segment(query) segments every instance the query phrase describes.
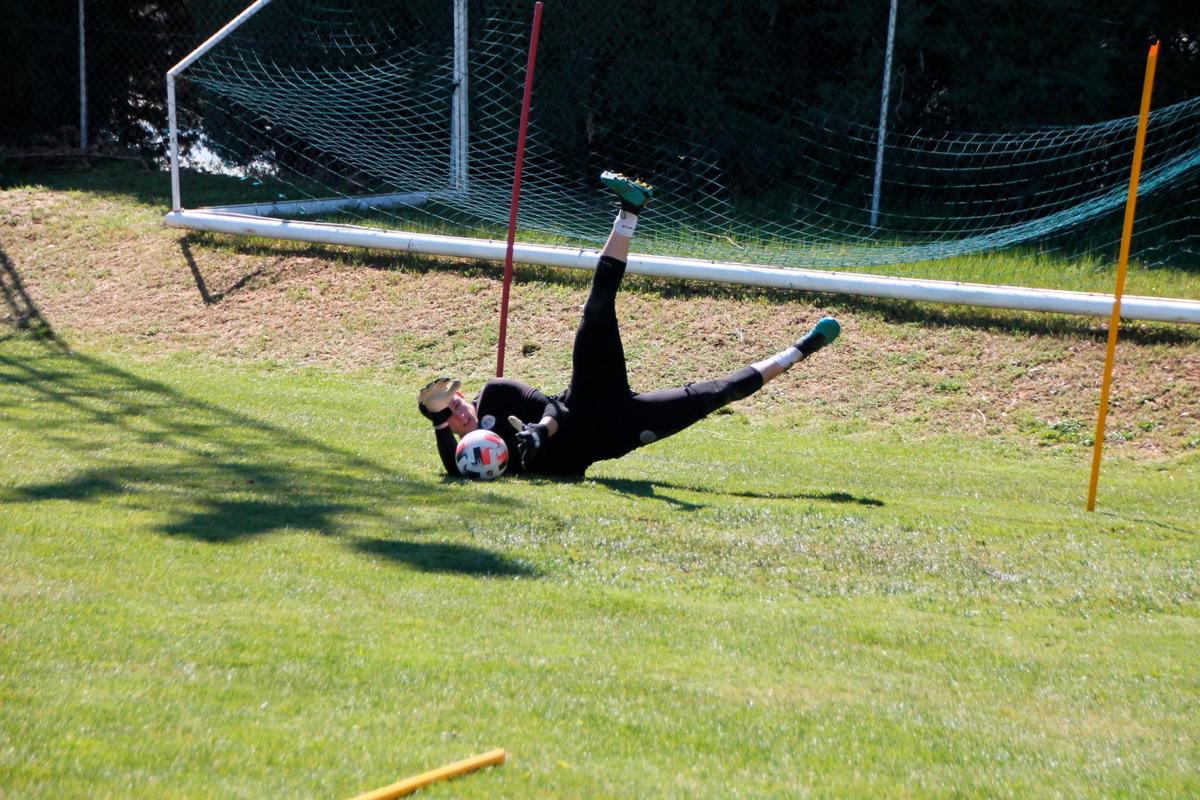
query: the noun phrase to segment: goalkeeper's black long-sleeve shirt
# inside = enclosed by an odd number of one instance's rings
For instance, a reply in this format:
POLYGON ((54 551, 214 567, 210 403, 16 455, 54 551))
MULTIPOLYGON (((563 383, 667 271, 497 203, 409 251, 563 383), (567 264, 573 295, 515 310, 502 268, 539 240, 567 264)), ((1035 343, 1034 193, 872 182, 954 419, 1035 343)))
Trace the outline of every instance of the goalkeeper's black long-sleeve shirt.
MULTIPOLYGON (((536 388, 518 381, 500 378, 488 381, 473 402, 478 416, 480 428, 492 431, 504 439, 510 454, 507 472, 511 474, 522 472, 517 446, 516 431, 508 421, 509 416, 515 416, 528 424, 538 423, 546 415, 559 422, 559 432, 545 442, 529 472, 550 475, 582 475, 588 463, 576 464, 571 451, 570 411, 562 401, 562 396, 548 397, 536 388)), ((459 475, 455 459, 457 440, 447 427, 436 430, 438 451, 445 468, 450 475, 459 475)))
MULTIPOLYGON (((631 392, 622 381, 600 399, 572 393, 571 388, 551 398, 527 384, 505 379, 489 380, 474 402, 482 429, 494 431, 504 439, 510 452, 508 471, 553 476, 580 477, 593 462, 619 457, 637 448, 673 435, 720 407, 754 393, 764 384, 760 373, 752 367, 746 367, 720 379, 641 394, 631 392), (558 421, 558 432, 544 443, 529 469, 522 470, 517 448, 516 432, 507 420, 511 414, 526 423, 535 423, 547 415, 558 421)), ((436 431, 439 453, 447 473, 459 475, 455 461, 456 439, 447 427, 436 431)))

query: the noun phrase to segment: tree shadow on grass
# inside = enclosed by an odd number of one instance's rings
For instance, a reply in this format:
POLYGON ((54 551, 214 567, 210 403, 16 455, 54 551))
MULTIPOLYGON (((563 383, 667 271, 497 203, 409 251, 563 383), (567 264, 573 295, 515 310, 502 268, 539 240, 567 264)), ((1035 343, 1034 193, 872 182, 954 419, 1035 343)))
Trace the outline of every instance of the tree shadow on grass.
POLYGON ((741 498, 769 500, 803 500, 880 507, 885 505, 883 501, 874 498, 860 497, 844 492, 773 492, 727 491, 704 486, 675 484, 657 480, 641 480, 614 478, 590 478, 591 481, 619 493, 637 497, 660 500, 684 510, 696 510, 704 508, 703 504, 690 502, 663 494, 659 490, 672 490, 741 498))
MULTIPOLYGON (((342 528, 338 515, 361 512, 363 504, 356 499, 340 502, 320 499, 321 492, 280 488, 275 466, 251 467, 241 463, 208 463, 200 468, 178 467, 170 477, 170 484, 194 488, 202 496, 193 509, 176 508, 172 520, 157 526, 158 532, 175 537, 185 537, 212 544, 232 544, 261 535, 287 531, 315 531, 328 535, 338 535, 342 528)), ((126 465, 118 468, 108 467, 82 470, 67 478, 54 482, 23 487, 17 491, 17 498, 32 501, 63 500, 80 502, 99 501, 105 498, 126 499, 140 506, 148 487, 162 484, 165 476, 160 468, 126 465)), ((414 557, 413 566, 421 566, 429 560, 419 553, 424 547, 438 553, 447 545, 415 543, 403 550, 394 551, 393 555, 405 554, 414 557)), ((365 544, 377 541, 357 538, 352 545, 356 550, 369 551, 365 544)), ((379 515, 380 522, 388 523, 387 515, 379 515)), ((388 541, 378 540, 379 545, 390 545, 388 541)), ((0 504, 7 501, 0 495, 0 504)))
POLYGON ((423 572, 453 573, 482 576, 511 577, 534 577, 538 575, 537 571, 525 565, 487 550, 475 547, 448 543, 422 543, 400 540, 362 539, 354 543, 353 547, 360 552, 395 561, 401 561, 423 572))
MULTIPOLYGON (((417 569, 481 575, 531 575, 535 574, 489 551, 412 538, 430 535, 420 524, 421 513, 448 519, 510 512, 515 501, 494 495, 472 495, 373 461, 349 451, 186 394, 173 386, 126 371, 93 357, 73 351, 58 339, 29 302, 8 257, 1 257, 0 270, 13 335, 0 338, 0 405, 21 410, 5 417, 5 427, 25 434, 78 466, 64 476, 0 491, 0 504, 73 501, 149 512, 157 521, 149 528, 163 535, 216 544, 232 544, 264 535, 301 530, 342 537, 348 547, 408 564, 417 569), (363 523, 402 535, 407 541, 371 540, 358 533, 363 523), (42 320, 37 326, 20 324, 29 319, 42 320)), ((5 456, 20 459, 20 451, 5 456)))
POLYGON ((59 338, 30 297, 18 272, 6 252, 0 247, 0 296, 4 300, 3 316, 0 316, 0 323, 7 323, 14 331, 8 335, 0 337, 0 342, 15 335, 22 335, 42 342, 46 347, 61 350, 65 350, 65 345, 59 338))
MULTIPOLYGON (((91 165, 84 169, 62 169, 34 160, 23 168, 15 161, 0 167, 0 188, 17 185, 33 183, 58 191, 77 191, 101 195, 120 195, 144 205, 157 206, 164 214, 171 208, 171 185, 169 173, 156 167, 147 161, 136 163, 124 158, 116 159, 93 153, 85 163, 91 165)), ((247 202, 275 198, 269 187, 251 187, 250 182, 236 177, 207 174, 184 170, 186 200, 190 208, 205 205, 230 196, 247 196, 247 202)))

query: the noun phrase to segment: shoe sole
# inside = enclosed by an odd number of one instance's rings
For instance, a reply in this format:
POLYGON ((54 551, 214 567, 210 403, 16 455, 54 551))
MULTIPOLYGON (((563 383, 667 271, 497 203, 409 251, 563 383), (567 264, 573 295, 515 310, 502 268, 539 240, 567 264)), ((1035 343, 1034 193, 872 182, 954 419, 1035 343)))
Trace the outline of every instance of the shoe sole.
POLYGON ((827 317, 820 320, 809 333, 804 336, 797 344, 797 348, 807 357, 836 340, 840 335, 841 329, 839 323, 831 317, 827 317))
POLYGON ((615 193, 624 201, 634 205, 643 205, 649 200, 653 198, 653 187, 638 180, 629 178, 619 173, 605 171, 600 176, 603 183, 615 193), (640 199, 635 199, 627 195, 626 192, 640 194, 640 199))

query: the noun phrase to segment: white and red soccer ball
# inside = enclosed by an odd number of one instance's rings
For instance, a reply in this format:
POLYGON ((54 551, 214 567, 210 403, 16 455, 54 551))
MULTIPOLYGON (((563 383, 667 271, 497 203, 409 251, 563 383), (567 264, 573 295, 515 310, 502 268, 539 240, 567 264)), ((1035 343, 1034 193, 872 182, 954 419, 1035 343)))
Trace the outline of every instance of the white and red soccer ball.
POLYGON ((509 455, 507 446, 504 440, 494 432, 482 429, 478 429, 463 436, 457 445, 455 459, 460 473, 467 477, 483 480, 493 480, 504 474, 508 464, 509 455))

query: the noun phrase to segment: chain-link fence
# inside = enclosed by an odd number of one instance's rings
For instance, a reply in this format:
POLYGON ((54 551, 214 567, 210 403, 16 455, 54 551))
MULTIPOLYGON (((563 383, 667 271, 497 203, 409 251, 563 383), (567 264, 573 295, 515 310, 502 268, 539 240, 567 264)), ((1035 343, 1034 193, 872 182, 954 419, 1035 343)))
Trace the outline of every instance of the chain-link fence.
POLYGON ((166 116, 164 89, 164 72, 245 5, 244 0, 148 0, 139 3, 128 0, 0 0, 0 69, 6 77, 0 84, 0 148, 9 153, 83 150, 156 156, 164 150, 166 116))
MULTIPOLYGON (((984 0, 970 4, 943 0, 898 6, 890 117, 897 126, 963 131, 1049 123, 1078 124, 1129 115, 1135 110, 1146 41, 1155 36, 1164 41, 1155 105, 1163 106, 1200 94, 1200 6, 1192 0, 1132 4, 1119 0, 984 0)), ((754 84, 748 95, 774 94, 783 105, 835 108, 841 117, 870 118, 878 109, 889 11, 887 0, 754 0, 734 5, 693 1, 611 4, 565 0, 547 0, 546 47, 586 55, 607 79, 627 83, 625 103, 634 119, 644 105, 667 106, 684 122, 717 129, 744 116, 736 104, 713 105, 714 96, 735 97, 737 87, 715 85, 729 75, 754 84)), ((167 69, 245 6, 248 0, 0 0, 0 68, 4 72, 0 148, 87 148, 161 154, 165 119, 163 75, 167 69)), ((397 3, 378 0, 275 0, 282 5, 319 6, 332 18, 351 12, 371 16, 380 27, 398 27, 448 0, 397 3)), ((745 164, 770 142, 732 138, 745 164)), ((558 95, 576 103, 585 84, 558 95)), ((568 108, 563 121, 580 124, 568 108)))

